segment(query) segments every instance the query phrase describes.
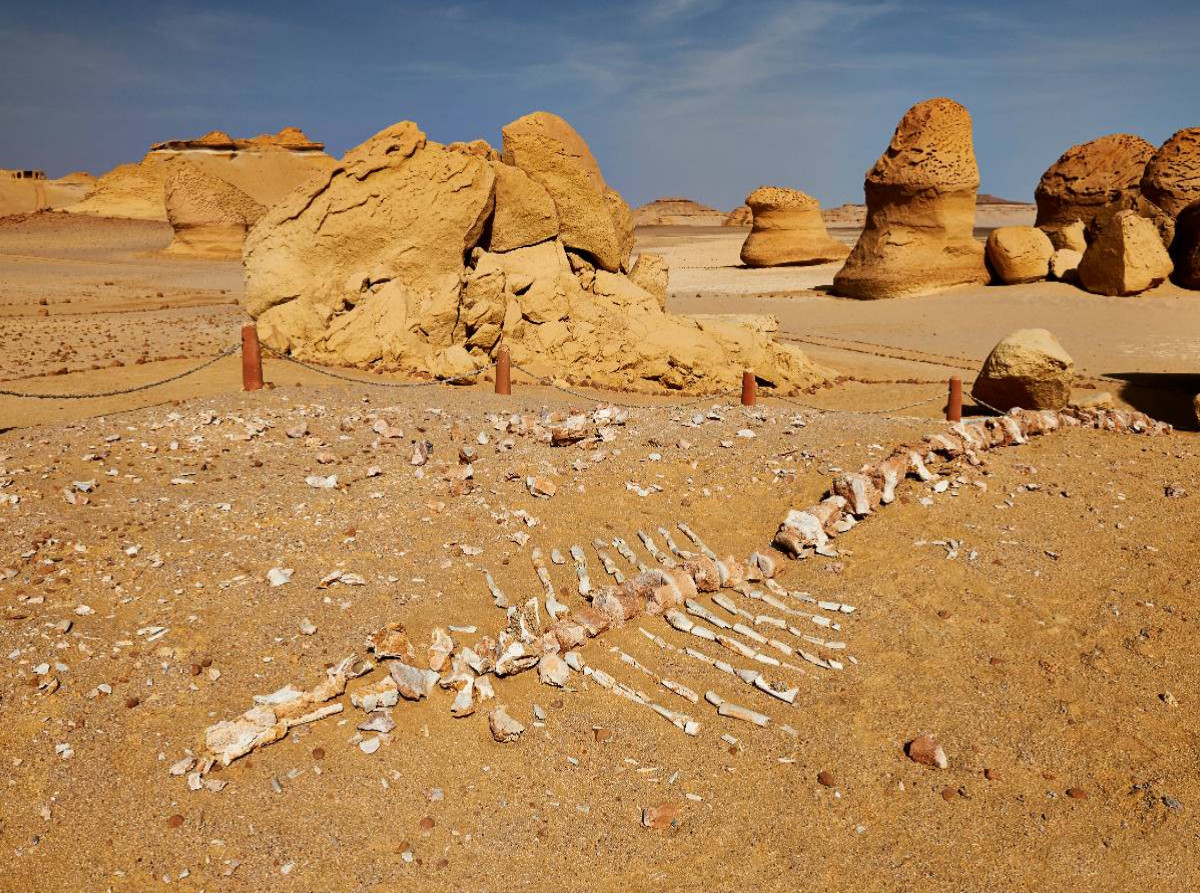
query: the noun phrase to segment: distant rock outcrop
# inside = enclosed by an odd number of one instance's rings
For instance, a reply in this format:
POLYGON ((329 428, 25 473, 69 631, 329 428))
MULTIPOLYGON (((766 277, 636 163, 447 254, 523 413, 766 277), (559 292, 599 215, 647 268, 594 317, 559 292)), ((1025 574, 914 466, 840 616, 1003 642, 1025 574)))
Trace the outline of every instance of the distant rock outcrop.
POLYGON ((1043 329, 1026 329, 1010 333, 995 346, 985 361, 972 389, 972 395, 990 408, 1004 412, 1016 407, 1027 409, 1062 409, 1069 403, 1074 374, 1074 362, 1052 333, 1043 329))
POLYGON ((1083 287, 1090 292, 1112 296, 1125 296, 1138 294, 1160 284, 1171 275, 1173 267, 1171 259, 1154 224, 1134 211, 1124 210, 1111 217, 1088 246, 1078 267, 1079 280, 1083 287))
POLYGON ((729 212, 722 224, 723 226, 742 227, 747 227, 752 226, 753 220, 753 215, 751 209, 746 205, 740 205, 729 212))
POLYGON ((96 179, 86 172, 74 172, 57 179, 47 179, 41 170, 12 170, 0 169, 0 217, 35 213, 40 211, 65 209, 83 200, 93 188, 96 179))
POLYGON ((837 294, 863 299, 882 299, 928 294, 958 285, 987 283, 990 278, 985 265, 983 247, 972 237, 979 175, 973 147, 971 117, 964 107, 946 98, 925 101, 911 108, 900 121, 889 146, 866 177, 867 225, 832 286, 837 294))
POLYGON ((540 111, 505 127, 503 161, 485 143, 442 145, 432 142, 411 121, 393 125, 348 153, 339 165, 272 208, 249 233, 243 254, 247 281, 242 305, 258 320, 260 336, 271 347, 308 360, 395 369, 448 377, 484 368, 503 342, 522 367, 582 383, 649 390, 665 388, 712 392, 734 387, 744 368, 753 368, 759 379, 786 390, 813 385, 829 377, 797 349, 774 340, 777 323, 770 317, 682 317, 663 313, 666 268, 645 254, 628 277, 631 240, 629 211, 605 183, 584 141, 565 121, 540 111))
POLYGON ((633 219, 635 226, 719 226, 724 225, 727 215, 717 209, 703 205, 689 199, 676 197, 662 197, 633 210, 633 219))
POLYGON ((240 190, 265 207, 276 203, 299 185, 315 175, 327 173, 336 162, 322 151, 323 145, 311 141, 295 128, 286 128, 277 133, 239 141, 220 131, 213 131, 197 139, 168 141, 154 144, 141 162, 118 166, 101 177, 88 198, 69 208, 70 213, 167 221, 165 194, 168 163, 176 159, 184 160, 240 190))
POLYGON ((1093 235, 1110 218, 1120 211, 1139 207, 1141 195, 1140 185, 1147 163, 1154 154, 1154 147, 1143 138, 1118 132, 1070 148, 1043 174, 1035 192, 1037 207, 1036 225, 1046 231, 1056 248, 1084 249, 1074 241, 1059 233, 1079 221, 1093 235))
POLYGON ((171 253, 216 258, 232 257, 240 258, 245 237, 249 229, 265 212, 265 208, 239 189, 188 161, 177 159, 168 164, 165 182, 165 203, 168 219, 174 231, 174 239, 166 250, 171 253))
POLYGON ((779 187, 762 186, 747 196, 746 205, 752 210, 753 228, 743 244, 740 257, 744 265, 751 267, 821 264, 844 259, 850 248, 828 236, 818 201, 801 191, 779 187))

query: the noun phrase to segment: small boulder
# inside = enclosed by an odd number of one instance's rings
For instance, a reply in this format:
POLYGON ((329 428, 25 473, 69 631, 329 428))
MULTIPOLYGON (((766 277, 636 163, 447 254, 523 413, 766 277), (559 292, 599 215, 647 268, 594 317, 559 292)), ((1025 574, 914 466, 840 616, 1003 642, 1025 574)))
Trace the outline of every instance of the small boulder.
POLYGON ((972 389, 972 395, 982 403, 1003 413, 1013 408, 1062 410, 1069 402, 1075 364, 1052 333, 1043 329, 1027 329, 1014 332, 1000 341, 986 359, 972 389))
POLYGON ((499 743, 510 743, 515 741, 525 732, 525 727, 508 714, 505 706, 499 705, 489 713, 489 725, 493 738, 499 743))
POLYGON ((931 733, 923 733, 915 738, 908 744, 907 751, 909 758, 919 764, 932 768, 943 770, 948 768, 948 759, 942 746, 931 733))
POLYGON ((628 277, 633 283, 652 295, 658 300, 659 306, 665 309, 668 295, 669 270, 665 260, 661 255, 656 254, 642 253, 638 257, 629 273, 628 277))
POLYGON ((1049 264, 1049 279, 1067 282, 1073 282, 1078 280, 1078 268, 1083 256, 1082 252, 1066 248, 1060 248, 1051 256, 1049 264))
POLYGON ((1173 265, 1155 224, 1133 211, 1122 211, 1111 218, 1102 228, 1083 256, 1078 268, 1080 282, 1085 289, 1093 293, 1114 296, 1135 295, 1160 284, 1172 273, 1173 265))
POLYGON ((1087 248, 1086 227, 1081 220, 1076 220, 1058 227, 1043 227, 1042 231, 1046 233, 1056 250, 1072 250, 1082 254, 1087 248))
POLYGON ((989 234, 986 244, 986 257, 989 265, 997 278, 1005 284, 1021 284, 1045 279, 1049 271, 1049 263, 1054 251, 1051 241, 1043 231, 1031 226, 1009 226, 996 228, 989 234))

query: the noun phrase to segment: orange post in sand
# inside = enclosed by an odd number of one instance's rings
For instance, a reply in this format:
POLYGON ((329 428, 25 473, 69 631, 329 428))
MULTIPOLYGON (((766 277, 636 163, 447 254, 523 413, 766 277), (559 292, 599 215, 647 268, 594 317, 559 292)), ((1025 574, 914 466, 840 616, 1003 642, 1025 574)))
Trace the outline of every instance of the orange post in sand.
POLYGON ((949 396, 946 411, 946 417, 948 422, 956 422, 961 421, 962 417, 963 398, 962 389, 962 379, 958 376, 952 376, 949 381, 949 396))
POLYGON ((263 377, 261 351, 255 324, 245 324, 242 329, 242 359, 243 391, 255 391, 263 388, 263 377))
POLYGON ((499 395, 511 395, 511 378, 509 349, 503 346, 499 348, 495 370, 495 393, 499 395))
POLYGON ((742 377, 742 384, 741 405, 746 406, 754 406, 756 402, 756 380, 753 372, 749 370, 744 370, 742 377))

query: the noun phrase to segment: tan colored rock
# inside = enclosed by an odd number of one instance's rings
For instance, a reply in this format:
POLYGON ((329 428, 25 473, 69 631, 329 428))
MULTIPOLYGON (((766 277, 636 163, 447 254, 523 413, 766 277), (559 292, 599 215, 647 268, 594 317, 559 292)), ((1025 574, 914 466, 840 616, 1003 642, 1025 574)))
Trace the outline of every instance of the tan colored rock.
POLYGON ((1141 192, 1152 203, 1174 219, 1189 205, 1200 200, 1200 126, 1178 131, 1155 152, 1146 165, 1140 183, 1141 192))
POLYGON ((1093 293, 1114 296, 1124 296, 1138 294, 1159 284, 1171 275, 1173 266, 1155 224, 1133 211, 1125 210, 1115 215, 1103 226, 1084 254, 1078 268, 1080 282, 1085 289, 1093 293))
POLYGON ((497 162, 492 165, 495 176, 495 209, 488 240, 488 251, 503 252, 529 246, 552 239, 559 234, 559 219, 554 203, 546 190, 519 168, 497 162))
MULTIPOLYGON (((1154 154, 1154 146, 1138 136, 1120 133, 1103 136, 1089 142, 1071 147, 1043 174, 1035 192, 1037 207, 1036 225, 1051 233, 1079 222, 1092 234, 1118 211, 1139 207, 1141 197, 1140 185, 1146 165, 1154 154), (1094 226, 1097 216, 1101 221, 1094 226)), ((1056 241, 1056 246, 1084 250, 1080 245, 1056 241)))
POLYGON ((1117 406, 1112 394, 1107 391, 1099 391, 1090 393, 1069 401, 1072 408, 1092 410, 1115 410, 1117 406))
MULTIPOLYGON (((473 143, 449 148, 428 141, 413 123, 397 124, 348 154, 339 168, 270 210, 251 232, 245 247, 246 287, 242 304, 258 321, 260 337, 271 347, 308 360, 455 377, 485 367, 503 339, 514 362, 536 375, 605 387, 716 392, 734 389, 744 368, 753 368, 760 382, 789 390, 811 386, 832 376, 794 347, 777 342, 777 322, 771 317, 678 317, 663 313, 666 269, 647 255, 631 277, 595 266, 587 252, 567 249, 561 235, 500 252, 482 247, 505 229, 494 224, 505 202, 500 184, 510 171, 473 143)), ((523 186, 508 191, 510 221, 523 217, 522 195, 537 205, 540 185, 513 168, 523 186)), ((578 157, 562 161, 578 173, 578 157)))
POLYGON ((817 200, 798 190, 765 186, 757 189, 747 197, 746 202, 752 213, 752 229, 741 248, 741 260, 746 266, 755 267, 820 264, 843 259, 849 252, 848 247, 829 236, 817 200))
POLYGON ((1078 280, 1078 268, 1083 256, 1081 252, 1069 249, 1057 249, 1050 258, 1049 267, 1049 279, 1067 282, 1074 282, 1078 280))
POLYGON ((519 168, 544 187, 553 201, 558 213, 562 241, 566 247, 587 254, 600 268, 614 272, 620 271, 627 263, 633 242, 632 219, 628 208, 618 194, 607 186, 594 157, 579 134, 565 120, 546 112, 535 112, 503 127, 503 161, 519 168))
POLYGON ((1046 278, 1049 272, 1049 265, 1054 249, 1048 236, 1038 228, 1030 226, 1010 226, 995 229, 989 234, 985 249, 988 263, 998 279, 1005 284, 1017 284, 1033 282, 1046 278))
POLYGON ((668 296, 669 276, 669 270, 666 261, 661 255, 649 253, 642 253, 638 257, 629 273, 629 280, 635 285, 641 288, 655 297, 661 308, 665 309, 668 296))
POLYGON ((1177 217, 1170 255, 1174 265, 1173 281, 1184 288, 1200 289, 1200 200, 1184 208, 1177 217))
POLYGON ((1074 375, 1074 362, 1052 333, 1043 329, 1026 329, 1010 333, 995 346, 985 361, 972 389, 972 396, 993 409, 1004 412, 1016 407, 1027 409, 1062 409, 1069 403, 1074 375))
POLYGON ((165 251, 174 254, 217 258, 230 257, 240 258, 246 233, 265 212, 265 208, 236 187, 186 161, 180 159, 170 162, 164 186, 167 217, 174 231, 174 239, 165 251))
POLYGON ((1087 248, 1086 228, 1083 222, 1078 219, 1068 224, 1058 227, 1051 226, 1039 227, 1048 237, 1056 250, 1069 250, 1082 254, 1087 248))
POLYGON ((958 285, 987 283, 990 279, 984 260, 983 247, 972 237, 979 175, 973 147, 971 117, 965 108, 949 99, 937 98, 915 105, 902 118, 887 149, 866 176, 867 226, 834 281, 835 293, 866 300, 930 294, 958 285))
POLYGON ((259 319, 261 337, 271 347, 313 357, 333 354, 355 364, 414 358, 425 369, 436 355, 451 346, 459 315, 459 300, 464 256, 478 241, 493 210, 495 174, 487 160, 429 142, 415 124, 404 122, 388 128, 349 152, 329 176, 311 182, 271 209, 249 235, 245 248, 246 287, 242 302, 249 313, 259 319))
POLYGON ((729 212, 722 225, 727 226, 750 227, 753 223, 753 213, 747 205, 740 205, 729 212))
POLYGON ((943 770, 948 768, 948 760, 942 746, 931 733, 923 733, 915 738, 908 744, 907 751, 909 758, 917 763, 934 769, 943 770))

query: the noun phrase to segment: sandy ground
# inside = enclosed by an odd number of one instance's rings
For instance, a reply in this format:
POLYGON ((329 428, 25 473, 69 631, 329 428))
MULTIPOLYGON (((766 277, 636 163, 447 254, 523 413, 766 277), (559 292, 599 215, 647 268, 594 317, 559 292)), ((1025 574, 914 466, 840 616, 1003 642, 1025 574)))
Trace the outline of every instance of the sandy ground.
MULTIPOLYGON (((587 644, 584 659, 702 723, 691 739, 656 715, 576 677, 567 692, 540 685, 533 673, 497 682, 497 696, 528 729, 516 744, 494 744, 483 712, 453 720, 447 694, 393 711, 397 725, 373 755, 358 749, 357 708, 314 724, 216 774, 225 790, 193 792, 167 768, 201 745, 204 729, 288 682, 307 687, 385 622, 401 620, 419 642, 449 623, 493 633, 502 620, 482 580, 485 566, 512 596, 538 593, 529 550, 585 546, 594 582, 605 581, 590 540, 623 536, 650 562, 635 533, 686 521, 722 554, 764 549, 785 511, 819 499, 836 469, 855 468, 895 444, 938 429, 939 401, 888 415, 804 410, 773 399, 760 408, 634 408, 611 442, 562 449, 504 430, 508 414, 590 403, 519 379, 509 399, 480 388, 357 388, 278 361, 266 365, 276 389, 242 395, 234 356, 193 377, 130 397, 65 402, 0 399, 0 890, 356 890, 566 887, 701 890, 1181 890, 1200 882, 1194 857, 1196 666, 1198 439, 1187 431, 1159 439, 1069 430, 989 455, 985 467, 954 469, 945 494, 909 481, 898 503, 836 541, 842 555, 786 564, 783 585, 857 607, 822 637, 845 642, 843 670, 775 671, 801 689, 793 708, 685 656, 660 650, 632 625, 587 644), (669 678, 769 714, 762 730, 681 700, 621 661, 615 647, 669 678), (951 767, 938 773, 909 761, 903 745, 926 730, 944 742, 951 767), (679 806, 676 829, 643 829, 643 806, 679 806), (536 473, 558 485, 553 499, 534 499, 523 481, 536 473), (362 575, 364 585, 318 588, 332 569, 362 575), (471 492, 463 494, 459 449, 475 446, 471 492), (273 588, 265 578, 272 567, 294 568, 291 584, 273 588), (433 442, 428 465, 410 464, 415 439, 433 442), (339 489, 313 489, 305 478, 334 474, 339 489), (403 432, 389 439, 373 431, 380 418, 403 432)), ((1056 313, 1057 331, 1086 372, 1181 376, 1195 370, 1192 295, 1164 291, 1119 303, 1043 285, 869 305, 832 299, 807 285, 756 297, 680 283, 736 281, 749 271, 674 261, 674 309, 770 307, 790 335, 849 379, 802 402, 841 409, 884 408, 943 395, 946 374, 970 371, 997 336, 979 329, 1029 325, 1024 316, 1056 313)), ((119 223, 47 235, 42 218, 0 237, 0 304, 28 359, 0 372, 1 388, 97 391, 184 370, 237 336, 237 265, 179 263, 154 256, 161 227, 119 223), (30 271, 29 256, 79 271, 79 293, 30 271), (25 379, 42 352, 70 350, 68 374, 25 379), (95 312, 59 313, 101 294, 95 312), (108 351, 131 362, 97 372, 108 351), (88 342, 106 330, 117 339, 100 349, 88 342)), ((690 245, 672 233, 642 233, 645 250, 728 253, 731 243, 690 245)), ((551 569, 562 601, 579 607, 570 566, 551 569)), ((650 617, 640 625, 678 646, 697 644, 650 617)))

